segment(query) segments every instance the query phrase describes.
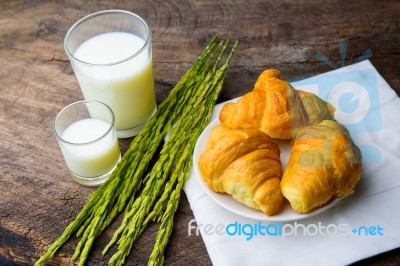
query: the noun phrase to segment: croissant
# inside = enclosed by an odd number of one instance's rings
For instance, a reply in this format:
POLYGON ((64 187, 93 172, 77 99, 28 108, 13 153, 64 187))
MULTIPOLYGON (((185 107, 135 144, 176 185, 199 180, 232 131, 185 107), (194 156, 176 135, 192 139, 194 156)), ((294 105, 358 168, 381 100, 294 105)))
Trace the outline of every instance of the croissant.
POLYGON ((306 127, 300 130, 295 138, 289 160, 283 175, 281 182, 281 188, 284 196, 290 203, 293 209, 299 213, 306 213, 318 207, 323 205, 333 198, 344 197, 352 193, 355 185, 359 181, 362 171, 361 162, 362 156, 360 150, 354 143, 349 133, 345 127, 334 121, 330 120, 325 120, 316 125, 306 127))
POLYGON ((266 133, 274 138, 285 139, 290 139, 294 137, 299 129, 305 126, 316 124, 326 119, 333 119, 334 107, 317 96, 315 94, 299 90, 295 90, 290 83, 280 78, 280 72, 275 69, 269 69, 262 72, 255 84, 254 89, 243 96, 235 103, 228 103, 223 106, 220 112, 219 118, 222 124, 232 129, 247 128, 256 128, 266 133))
POLYGON ((283 198, 280 188, 280 181, 282 174, 280 159, 280 151, 278 146, 270 136, 256 129, 231 129, 218 125, 212 129, 211 133, 207 141, 205 150, 199 157, 198 165, 202 177, 207 186, 212 190, 216 192, 231 194, 233 198, 249 207, 261 210, 267 215, 271 215, 280 209, 283 198))

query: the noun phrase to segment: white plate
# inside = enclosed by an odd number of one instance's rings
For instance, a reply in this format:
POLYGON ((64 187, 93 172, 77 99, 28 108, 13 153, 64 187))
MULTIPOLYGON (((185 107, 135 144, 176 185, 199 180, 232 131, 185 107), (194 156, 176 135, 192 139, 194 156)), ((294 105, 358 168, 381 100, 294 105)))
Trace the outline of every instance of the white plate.
MULTIPOLYGON (((208 195, 217 203, 224 208, 235 214, 245 217, 261 221, 284 222, 300 220, 314 216, 323 212, 331 208, 338 203, 341 199, 335 199, 328 204, 315 210, 315 211, 305 214, 299 214, 294 212, 287 200, 284 201, 281 211, 274 215, 268 216, 259 210, 253 209, 233 199, 229 194, 217 193, 209 189, 202 179, 198 166, 198 160, 205 148, 207 140, 213 127, 220 124, 219 119, 215 119, 204 129, 197 142, 194 150, 193 159, 195 174, 199 182, 208 195)), ((281 151, 281 163, 284 170, 290 155, 290 141, 278 141, 278 144, 281 151)))

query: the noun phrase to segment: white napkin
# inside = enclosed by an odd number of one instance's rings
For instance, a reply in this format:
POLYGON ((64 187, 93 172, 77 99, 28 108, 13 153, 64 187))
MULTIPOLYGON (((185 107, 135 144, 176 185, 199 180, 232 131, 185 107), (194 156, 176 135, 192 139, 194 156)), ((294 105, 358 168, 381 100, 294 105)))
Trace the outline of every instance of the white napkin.
MULTIPOLYGON (((212 200, 199 184, 193 169, 184 189, 195 217, 196 222, 188 223, 188 234, 196 234, 196 223, 200 232, 212 262, 215 266, 230 265, 339 265, 348 264, 395 248, 400 247, 400 212, 398 207, 400 200, 400 99, 368 60, 359 63, 293 83, 294 87, 316 93, 322 98, 332 103, 336 108, 336 119, 347 126, 356 144, 361 148, 363 155, 363 174, 354 194, 344 199, 330 210, 307 219, 284 223, 261 221, 261 225, 270 227, 269 234, 261 235, 259 233, 250 239, 250 234, 245 235, 233 232, 239 225, 246 228, 243 232, 249 232, 259 221, 239 216, 228 211, 212 200), (286 236, 282 234, 273 236, 273 229, 284 228, 286 236), (293 230, 297 228, 297 235, 293 230), (353 234, 352 229, 356 229, 353 234)), ((217 118, 222 104, 214 109, 213 119, 217 118)))

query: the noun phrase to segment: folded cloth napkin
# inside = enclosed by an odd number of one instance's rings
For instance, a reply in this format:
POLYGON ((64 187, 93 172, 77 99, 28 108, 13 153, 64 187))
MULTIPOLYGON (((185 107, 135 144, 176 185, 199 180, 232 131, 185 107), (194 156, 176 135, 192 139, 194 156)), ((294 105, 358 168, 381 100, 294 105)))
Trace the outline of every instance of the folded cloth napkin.
MULTIPOLYGON (((191 175, 184 188, 196 221, 194 225, 200 232, 212 262, 215 266, 230 265, 339 265, 348 264, 395 248, 400 247, 400 217, 398 207, 400 200, 400 125, 398 115, 400 111, 400 99, 369 61, 362 62, 300 81, 292 83, 294 87, 313 92, 334 105, 336 109, 335 118, 348 128, 355 142, 362 149, 363 159, 363 174, 352 195, 344 199, 327 211, 312 217, 296 221, 280 222, 259 221, 235 214, 217 204, 202 188, 192 167, 191 175)), ((215 106, 212 119, 216 119, 223 104, 215 106)), ((188 224, 188 233, 194 234, 193 224, 188 224)))

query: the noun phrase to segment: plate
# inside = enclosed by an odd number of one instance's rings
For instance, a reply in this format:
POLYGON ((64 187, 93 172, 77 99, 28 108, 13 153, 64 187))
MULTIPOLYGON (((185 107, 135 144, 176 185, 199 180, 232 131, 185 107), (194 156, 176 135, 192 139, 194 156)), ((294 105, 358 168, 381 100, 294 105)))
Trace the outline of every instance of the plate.
MULTIPOLYGON (((205 148, 207 140, 211 132, 211 129, 217 125, 220 124, 219 119, 215 119, 205 128, 198 139, 194 149, 193 160, 195 175, 202 187, 213 200, 222 207, 231 212, 244 217, 260 221, 283 222, 295 221, 312 217, 330 209, 338 203, 341 199, 335 199, 324 206, 306 214, 301 214, 294 212, 288 201, 285 199, 279 212, 269 217, 259 210, 248 207, 232 198, 229 194, 217 193, 209 189, 202 178, 198 166, 198 160, 205 148)), ((278 140, 278 144, 281 151, 281 162, 283 169, 285 168, 289 158, 291 148, 290 141, 278 140)))

